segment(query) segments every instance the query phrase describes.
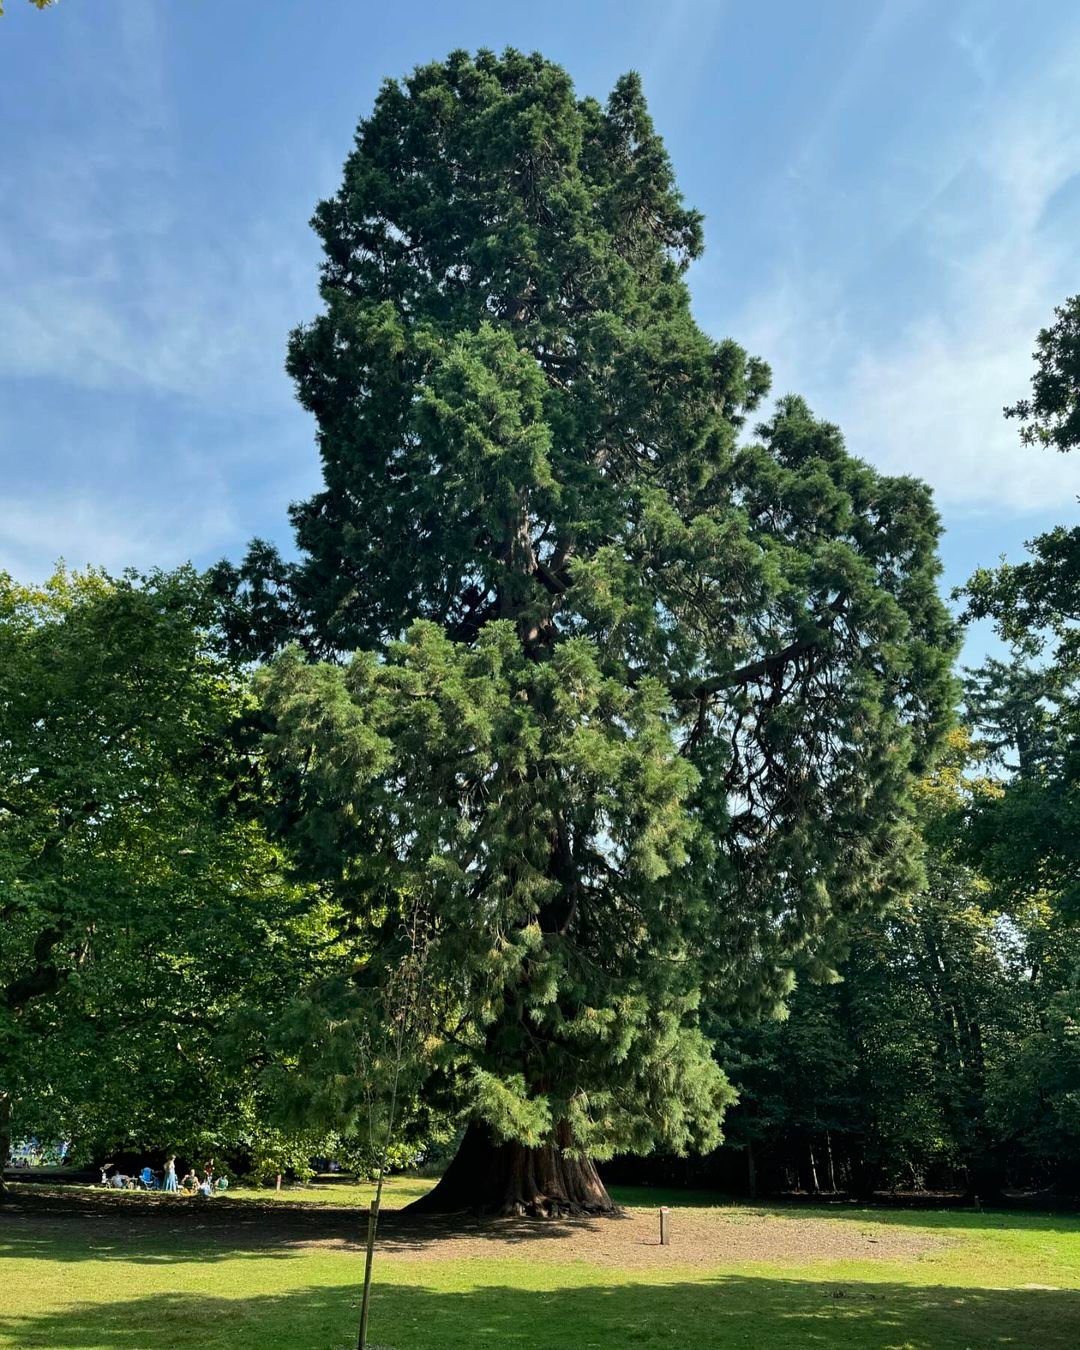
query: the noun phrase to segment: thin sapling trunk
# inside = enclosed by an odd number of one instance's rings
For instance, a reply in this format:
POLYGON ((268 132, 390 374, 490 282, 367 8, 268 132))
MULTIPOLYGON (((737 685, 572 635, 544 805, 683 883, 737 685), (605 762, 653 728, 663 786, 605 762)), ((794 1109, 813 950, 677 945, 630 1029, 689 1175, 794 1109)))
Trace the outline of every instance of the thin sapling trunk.
MULTIPOLYGON (((418 905, 413 908, 407 932, 408 954, 388 984, 383 1002, 384 1013, 393 1027, 390 1091, 385 1127, 379 1140, 376 1165, 377 1173, 376 1190, 369 1213, 361 1310, 357 1344, 358 1350, 366 1350, 374 1251, 385 1175, 397 1120, 398 1097, 404 1061, 420 1038, 427 948, 427 933, 421 930, 421 913, 418 905)), ((376 1127, 375 1103, 369 1094, 368 1103, 369 1138, 374 1150, 379 1132, 376 1127)), ((360 1057, 367 1056, 363 1048, 360 1057)))

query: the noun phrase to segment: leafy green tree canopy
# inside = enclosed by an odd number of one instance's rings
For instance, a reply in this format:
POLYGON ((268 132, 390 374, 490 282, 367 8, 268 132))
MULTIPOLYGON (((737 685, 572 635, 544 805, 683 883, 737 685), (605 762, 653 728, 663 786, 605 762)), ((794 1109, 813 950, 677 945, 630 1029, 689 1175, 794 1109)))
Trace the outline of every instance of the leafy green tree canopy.
MULTIPOLYGON (((1031 656, 1050 646, 1056 650, 1058 664, 1075 669, 1080 661, 1080 527, 1058 526, 1028 542, 1030 557, 1021 563, 978 569, 966 586, 969 617, 994 619, 1003 637, 1031 656)), ((1038 333, 1034 355, 1036 366, 1030 396, 1005 409, 1005 416, 1019 420, 1021 438, 1024 444, 1054 448, 1064 453, 1080 447, 1080 294, 1055 309, 1055 322, 1038 333)))
MULTIPOLYGON (((1029 997, 1037 1009, 1029 1033, 1018 1045, 1012 1077, 998 1094, 999 1113, 1034 1157, 1041 1156, 1074 1193, 1080 1168, 1075 1146, 1076 1106, 1080 1067, 1075 1038, 1080 962, 1077 956, 1080 908, 1080 527, 1059 526, 1029 541, 1027 560, 977 571, 966 587, 969 616, 991 618, 1018 658, 1011 666, 990 662, 972 679, 968 697, 976 728, 1002 749, 1009 773, 1001 793, 980 803, 971 816, 966 846, 1023 932, 1030 950, 1029 997)), ((1031 396, 1006 409, 1006 416, 1018 418, 1024 443, 1068 452, 1080 445, 1080 296, 1073 296, 1055 311, 1055 322, 1038 334, 1031 396)))
POLYGON ((1054 309, 1055 323, 1039 331, 1033 356, 1036 363, 1031 395, 1004 409, 1005 417, 1019 419, 1021 439, 1026 444, 1051 446, 1064 453, 1080 445, 1080 294, 1054 309))
MULTIPOLYGON (((966 587, 969 617, 992 618, 1001 636, 1012 644, 1020 661, 1037 662, 1034 668, 990 662, 972 678, 969 691, 971 710, 979 730, 1014 753, 1016 771, 1000 800, 986 804, 973 822, 972 843, 993 880, 1015 898, 1043 896, 1070 915, 1080 914, 1080 818, 1077 811, 1080 751, 1080 528, 1059 526, 1029 541, 1029 557, 1020 563, 978 570, 966 587)), ((1056 322, 1038 335, 1032 395, 1005 412, 1021 419, 1024 442, 1070 451, 1080 444, 1080 295, 1055 310, 1056 322)))
POLYGON ((291 981, 300 980, 318 927, 318 913, 283 875, 282 857, 255 818, 252 756, 232 730, 254 707, 241 672, 215 652, 208 635, 216 610, 204 581, 189 568, 142 578, 59 572, 42 588, 25 587, 0 577, 0 1116, 14 1107, 15 1127, 25 1132, 50 1129, 105 1143, 123 1138, 174 1149, 196 1139, 248 1132, 256 1125, 257 1027, 225 1044, 233 1014, 279 1006, 291 981))

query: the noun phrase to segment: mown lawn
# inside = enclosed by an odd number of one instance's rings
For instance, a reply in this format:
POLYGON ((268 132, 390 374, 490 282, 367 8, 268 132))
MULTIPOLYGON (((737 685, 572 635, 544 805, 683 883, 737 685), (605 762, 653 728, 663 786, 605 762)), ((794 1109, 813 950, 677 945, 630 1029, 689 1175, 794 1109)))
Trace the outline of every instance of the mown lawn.
MULTIPOLYGON (((589 1247, 557 1230, 536 1239, 519 1226, 501 1231, 479 1228, 458 1246, 452 1234, 421 1241, 399 1235, 378 1257, 371 1337, 380 1346, 400 1350, 567 1346, 612 1350, 624 1347, 815 1347, 1016 1347, 1021 1350, 1080 1346, 1080 1220, 1072 1216, 871 1209, 718 1206, 714 1197, 622 1190, 620 1202, 653 1213, 660 1202, 672 1203, 674 1246, 664 1252, 630 1240, 631 1223, 602 1231, 603 1259, 589 1260, 589 1247), (678 1243, 716 1228, 717 1264, 698 1246, 695 1265, 680 1266, 678 1243), (843 1248, 854 1232, 867 1251, 883 1250, 885 1259, 831 1259, 830 1247, 843 1248), (760 1234, 764 1250, 788 1252, 783 1262, 757 1259, 743 1249, 760 1234), (738 1261, 718 1251, 736 1237, 742 1244, 738 1261), (896 1259, 897 1243, 918 1254, 896 1259)), ((368 1188, 336 1186, 327 1190, 237 1193, 224 1202, 179 1201, 151 1213, 145 1196, 119 1196, 105 1211, 65 1209, 0 1213, 0 1346, 57 1350, 149 1350, 193 1346, 211 1350, 347 1350, 354 1342, 362 1257, 343 1237, 353 1233, 353 1218, 338 1206, 367 1203, 368 1188)), ((404 1204, 428 1183, 396 1180, 386 1203, 404 1204)))

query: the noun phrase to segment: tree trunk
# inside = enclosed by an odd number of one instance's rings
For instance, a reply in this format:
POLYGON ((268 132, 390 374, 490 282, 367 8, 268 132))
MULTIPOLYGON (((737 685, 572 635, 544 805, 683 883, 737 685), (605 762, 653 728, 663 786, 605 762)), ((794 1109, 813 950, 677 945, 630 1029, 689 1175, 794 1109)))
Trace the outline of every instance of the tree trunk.
POLYGON ((979 1154, 975 1162, 966 1171, 964 1202, 980 1206, 984 1204, 995 1205, 1001 1204, 1004 1199, 1005 1172, 1000 1160, 994 1156, 993 1150, 989 1148, 979 1154))
POLYGON ((851 1174, 851 1189, 855 1198, 862 1201, 872 1201, 877 1181, 877 1166, 869 1157, 865 1139, 857 1136, 852 1141, 851 1174))
POLYGON ((471 1123, 454 1158, 441 1180, 429 1193, 407 1207, 408 1214, 473 1212, 508 1216, 555 1217, 567 1215, 616 1215, 619 1211, 610 1198, 591 1160, 566 1156, 563 1150, 570 1142, 569 1129, 564 1123, 557 1132, 559 1142, 532 1148, 516 1142, 497 1140, 486 1126, 471 1123))
POLYGON ((7 1184, 4 1177, 4 1173, 10 1162, 11 1144, 11 1126, 12 1102, 10 1094, 0 1089, 0 1202, 7 1198, 9 1193, 7 1184))

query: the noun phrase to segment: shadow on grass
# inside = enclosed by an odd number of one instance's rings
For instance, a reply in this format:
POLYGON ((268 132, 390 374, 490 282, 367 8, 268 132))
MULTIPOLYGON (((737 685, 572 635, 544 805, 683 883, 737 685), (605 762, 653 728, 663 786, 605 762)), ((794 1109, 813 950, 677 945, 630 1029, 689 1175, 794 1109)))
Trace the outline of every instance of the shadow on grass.
MULTIPOLYGON (((697 1282, 648 1285, 643 1283, 573 1286, 540 1291, 495 1285, 454 1292, 401 1284, 378 1284, 373 1305, 372 1334, 375 1343, 398 1350, 451 1350, 562 1346, 614 1350, 626 1347, 752 1347, 756 1350, 793 1350, 797 1347, 903 1347, 907 1350, 957 1350, 961 1347, 1074 1348, 1080 1341, 1080 1292, 915 1287, 884 1283, 844 1285, 735 1276, 697 1282)), ((161 1350, 197 1346, 210 1350, 341 1350, 355 1344, 356 1289, 316 1286, 277 1294, 227 1300, 207 1295, 172 1295, 76 1305, 60 1310, 0 1318, 0 1335, 22 1350, 161 1350)))
MULTIPOLYGON (((208 1201, 96 1192, 54 1193, 41 1190, 6 1208, 0 1234, 0 1256, 60 1261, 116 1261, 141 1265, 300 1257, 315 1243, 362 1245, 366 1238, 367 1210, 217 1197, 208 1201)), ((484 1219, 468 1216, 407 1215, 400 1211, 384 1210, 379 1231, 379 1252, 390 1254, 418 1251, 444 1240, 464 1238, 502 1245, 549 1245, 570 1235, 583 1221, 484 1219)), ((617 1217, 601 1222, 619 1224, 617 1217)))

